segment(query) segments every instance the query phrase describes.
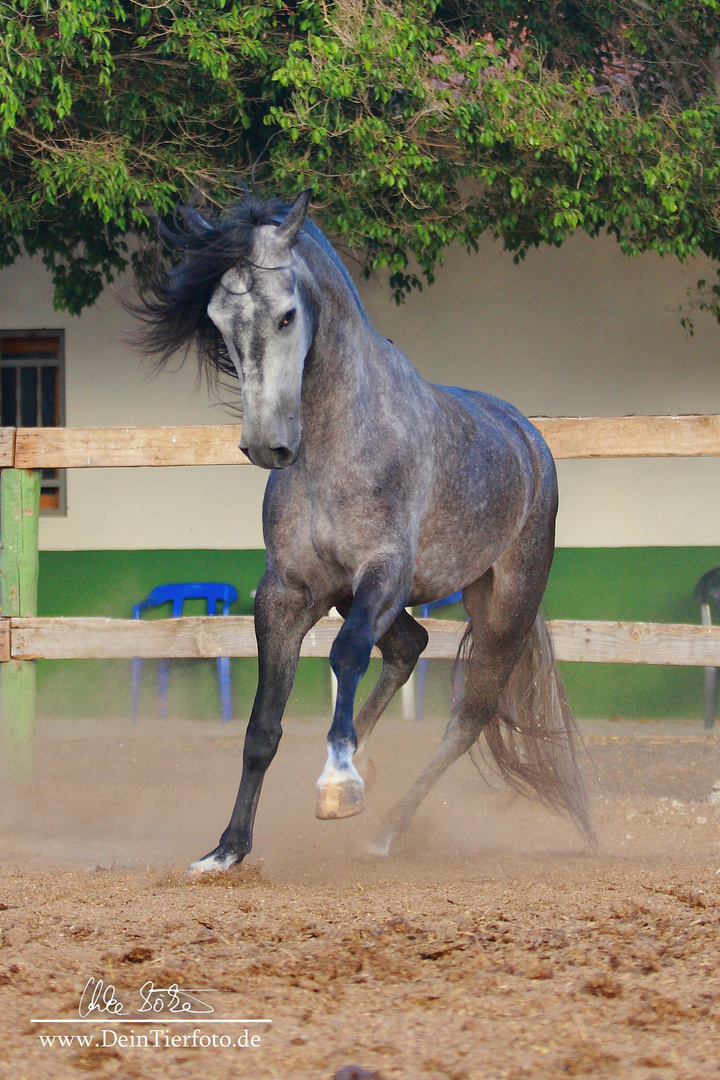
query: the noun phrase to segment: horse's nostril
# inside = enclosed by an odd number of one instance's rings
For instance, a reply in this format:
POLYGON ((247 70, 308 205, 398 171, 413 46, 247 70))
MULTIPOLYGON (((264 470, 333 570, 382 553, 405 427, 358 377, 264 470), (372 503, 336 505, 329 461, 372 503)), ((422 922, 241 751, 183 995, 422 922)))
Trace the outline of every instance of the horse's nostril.
POLYGON ((271 455, 274 460, 276 468, 283 468, 292 462, 294 458, 293 452, 290 448, 280 445, 282 446, 269 447, 271 455))

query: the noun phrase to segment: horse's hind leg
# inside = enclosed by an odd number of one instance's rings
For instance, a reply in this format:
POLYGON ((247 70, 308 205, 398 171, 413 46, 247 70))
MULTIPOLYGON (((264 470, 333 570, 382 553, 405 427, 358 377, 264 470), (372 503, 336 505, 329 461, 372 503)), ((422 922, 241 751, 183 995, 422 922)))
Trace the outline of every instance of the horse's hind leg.
POLYGON ((379 853, 387 853, 393 839, 405 830, 422 800, 447 769, 475 744, 483 728, 496 717, 500 695, 519 659, 538 612, 549 566, 549 558, 528 560, 524 552, 511 549, 483 576, 463 591, 463 600, 469 617, 474 646, 469 659, 470 671, 466 673, 464 698, 448 724, 439 747, 431 761, 406 796, 386 815, 380 836, 373 848, 379 853))

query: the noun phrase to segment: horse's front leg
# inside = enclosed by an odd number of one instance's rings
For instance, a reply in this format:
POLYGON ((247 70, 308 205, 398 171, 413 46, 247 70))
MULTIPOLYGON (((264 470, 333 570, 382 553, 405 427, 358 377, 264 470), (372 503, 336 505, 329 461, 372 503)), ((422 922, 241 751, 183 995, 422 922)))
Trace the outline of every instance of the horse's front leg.
POLYGON ((197 875, 209 871, 224 870, 243 859, 251 849, 255 813, 265 773, 276 753, 282 733, 282 716, 293 683, 303 638, 317 619, 305 590, 290 589, 277 579, 266 574, 258 587, 255 604, 255 626, 257 639, 259 675, 258 686, 244 741, 242 777, 231 819, 215 850, 191 865, 190 874, 197 875))
POLYGON ((365 569, 355 589, 352 605, 331 649, 330 663, 337 680, 337 693, 335 711, 327 742, 328 752, 326 764, 317 784, 318 790, 316 817, 323 819, 345 818, 360 813, 364 808, 364 784, 352 761, 357 745, 357 738, 353 722, 354 699, 358 685, 368 666, 373 647, 393 623, 404 606, 409 588, 409 560, 397 559, 365 569))

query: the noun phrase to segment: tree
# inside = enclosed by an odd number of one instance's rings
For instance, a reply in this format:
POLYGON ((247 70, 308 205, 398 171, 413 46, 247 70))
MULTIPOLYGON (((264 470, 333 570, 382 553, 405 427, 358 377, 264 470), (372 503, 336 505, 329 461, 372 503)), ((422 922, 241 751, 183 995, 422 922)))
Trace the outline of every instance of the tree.
MULTIPOLYGON (((236 196, 235 178, 253 176, 261 192, 291 196, 312 183, 315 213, 332 236, 360 255, 367 272, 386 266, 397 297, 431 277, 450 242, 472 247, 490 229, 520 258, 540 243, 559 245, 578 228, 592 235, 608 229, 630 255, 648 249, 684 259, 701 252, 720 263, 720 0, 596 0, 586 3, 557 0, 449 0, 303 0, 252 4, 225 0, 166 0, 154 6, 121 0, 10 0, 0 11, 7 66, 0 71, 0 261, 9 265, 23 249, 40 253, 53 274, 56 305, 78 313, 128 261, 127 233, 148 231, 152 209, 165 216, 196 187, 212 205, 236 196)), ((720 317, 720 286, 702 293, 698 302, 720 317)))

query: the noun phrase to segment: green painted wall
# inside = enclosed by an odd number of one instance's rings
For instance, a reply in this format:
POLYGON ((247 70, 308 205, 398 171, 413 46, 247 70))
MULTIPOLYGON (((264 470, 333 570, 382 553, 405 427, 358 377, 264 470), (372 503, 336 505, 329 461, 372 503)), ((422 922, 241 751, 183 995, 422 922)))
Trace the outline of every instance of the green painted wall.
MULTIPOLYGON (((692 598, 695 583, 705 570, 720 564, 720 547, 558 549, 544 605, 548 618, 572 618, 699 622, 699 614, 692 598)), ((251 595, 264 569, 264 551, 157 550, 149 551, 49 551, 40 553, 39 615, 130 617, 132 607, 157 584, 173 581, 219 580, 234 583, 241 597, 232 613, 249 614, 252 610, 251 595)), ((573 710, 581 717, 700 717, 702 712, 702 673, 701 669, 624 665, 561 664, 573 710)), ((38 666, 38 714, 56 717, 126 716, 130 710, 130 661, 39 661, 38 666)), ((214 662, 188 660, 171 663, 170 715, 204 718, 220 715, 214 662)), ((330 715, 329 670, 327 660, 302 660, 288 711, 292 716, 330 715)), ((246 718, 254 695, 257 672, 255 660, 232 660, 234 715, 246 718)), ((432 661, 427 698, 428 712, 442 714, 449 710, 449 662, 432 661)), ((152 716, 157 707, 155 662, 146 660, 143 683, 142 712, 152 716)), ((374 660, 360 690, 364 697, 378 672, 379 662, 374 660)), ((186 614, 203 614, 201 602, 186 605, 186 614)), ((460 608, 442 610, 442 617, 463 614, 460 608)))
MULTIPOLYGON (((557 551, 545 602, 547 617, 651 621, 673 623, 700 623, 699 609, 693 598, 695 585, 704 572, 720 564, 720 547, 640 547, 611 549, 561 549, 557 551)), ((571 701, 580 717, 701 717, 703 706, 703 670, 699 668, 640 665, 563 663, 559 666, 571 701)))

